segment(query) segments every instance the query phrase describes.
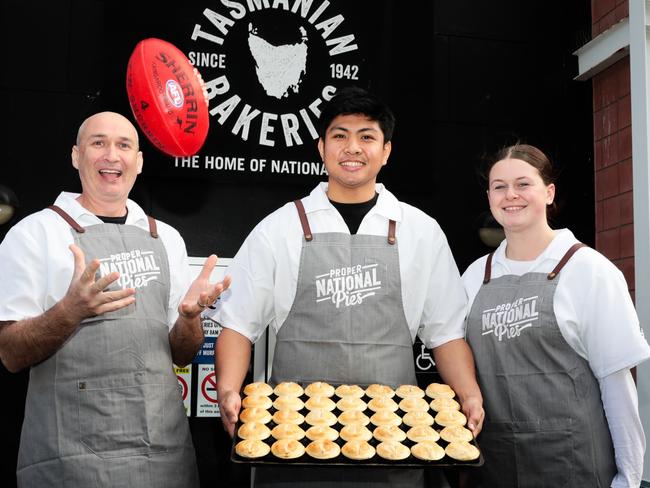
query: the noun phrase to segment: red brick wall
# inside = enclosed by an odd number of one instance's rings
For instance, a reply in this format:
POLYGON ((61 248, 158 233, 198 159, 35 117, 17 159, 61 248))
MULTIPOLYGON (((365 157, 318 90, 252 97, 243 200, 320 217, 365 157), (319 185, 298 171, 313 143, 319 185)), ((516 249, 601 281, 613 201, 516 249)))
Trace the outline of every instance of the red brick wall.
MULTIPOLYGON (((593 78, 594 146, 596 225, 596 248, 618 266, 624 274, 631 292, 634 297, 634 241, 632 185, 632 158, 630 87, 630 72, 629 57, 625 57, 593 78)), ((592 31, 594 37, 628 15, 628 0, 592 0, 592 31)))
POLYGON ((628 0, 592 0, 591 6, 592 20, 592 36, 595 37, 622 19, 628 17, 628 0))

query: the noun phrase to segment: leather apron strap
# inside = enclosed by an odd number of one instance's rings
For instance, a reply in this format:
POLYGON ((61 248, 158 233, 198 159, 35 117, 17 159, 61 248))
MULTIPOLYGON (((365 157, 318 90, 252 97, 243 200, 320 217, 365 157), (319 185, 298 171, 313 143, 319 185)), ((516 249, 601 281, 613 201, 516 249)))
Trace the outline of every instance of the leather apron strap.
MULTIPOLYGON (((313 237, 303 204, 301 200, 296 200, 293 202, 297 208, 301 225, 303 230, 303 234, 307 242, 312 241, 313 237)), ((396 243, 396 220, 389 220, 389 225, 387 239, 388 243, 392 245, 396 243)))
POLYGON ((84 233, 85 229, 81 226, 67 213, 59 207, 55 205, 47 206, 47 208, 54 211, 58 214, 78 233, 84 233))
POLYGON ((485 268, 483 284, 486 284, 490 282, 491 276, 492 259, 494 254, 494 250, 493 252, 489 254, 487 259, 485 268))
POLYGON ((587 247, 586 244, 580 243, 576 243, 566 252, 557 265, 548 275, 546 279, 550 280, 554 279, 559 273, 576 251, 583 247, 587 247))
MULTIPOLYGON (((85 229, 72 218, 69 214, 59 207, 55 205, 47 206, 47 208, 54 211, 58 214, 78 233, 84 233, 85 229)), ((152 238, 158 238, 159 236, 157 232, 157 225, 155 219, 152 217, 147 215, 148 222, 149 226, 149 231, 152 238)))
MULTIPOLYGON (((576 251, 583 247, 589 247, 583 243, 577 243, 570 247, 561 259, 553 270, 547 275, 547 279, 551 280, 555 278, 573 255, 576 251)), ((489 283, 491 276, 492 259, 494 254, 494 250, 493 252, 489 254, 486 263, 484 274, 483 284, 489 283)))
POLYGON ((294 203, 297 208, 298 213, 304 236, 306 241, 312 241, 313 237, 302 201, 300 200, 295 200, 294 203))

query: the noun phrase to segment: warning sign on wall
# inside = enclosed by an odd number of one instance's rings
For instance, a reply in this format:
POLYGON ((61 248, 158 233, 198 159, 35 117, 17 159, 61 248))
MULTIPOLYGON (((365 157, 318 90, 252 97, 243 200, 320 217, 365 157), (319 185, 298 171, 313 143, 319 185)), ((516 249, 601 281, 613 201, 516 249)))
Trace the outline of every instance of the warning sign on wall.
MULTIPOLYGON (((195 364, 214 364, 215 343, 222 329, 221 325, 206 316, 202 316, 201 321, 205 339, 203 344, 192 361, 195 364)), ((226 268, 232 259, 221 258, 214 269, 210 277, 211 282, 216 282, 222 280, 225 276, 226 268)), ((201 270, 206 258, 200 258, 190 257, 190 272, 193 276, 197 276, 201 270)))
POLYGON ((191 366, 184 367, 180 367, 174 366, 174 370, 177 377, 179 388, 182 398, 185 410, 187 416, 191 415, 191 370, 191 366))
MULTIPOLYGON (((194 394, 195 402, 195 416, 200 417, 216 417, 220 416, 218 407, 216 378, 214 370, 215 348, 215 342, 221 331, 222 327, 216 322, 206 317, 202 317, 202 323, 205 339, 204 343, 193 360, 193 365, 197 377, 194 394)), ((211 282, 221 281, 225 276, 227 267, 232 259, 220 258, 210 277, 211 282)), ((189 257, 191 276, 198 276, 201 270, 206 258, 189 257)), ((189 381, 187 385, 192 385, 189 381)))
POLYGON ((217 388, 214 365, 210 364, 198 364, 198 376, 197 387, 198 391, 196 396, 197 402, 196 417, 209 417, 220 416, 219 412, 217 396, 217 388))
POLYGON ((215 353, 215 343, 218 336, 222 329, 222 327, 214 321, 208 318, 202 318, 202 324, 205 338, 203 344, 198 352, 192 362, 196 364, 213 364, 215 359, 214 355, 215 353))

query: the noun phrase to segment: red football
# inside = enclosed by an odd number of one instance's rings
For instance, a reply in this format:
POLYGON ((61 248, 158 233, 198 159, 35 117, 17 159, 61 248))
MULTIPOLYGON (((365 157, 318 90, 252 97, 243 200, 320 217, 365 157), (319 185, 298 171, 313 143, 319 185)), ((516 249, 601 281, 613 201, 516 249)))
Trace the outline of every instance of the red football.
POLYGON ((199 78, 195 74, 194 69, 184 54, 172 44, 156 38, 150 38, 141 41, 137 44, 128 62, 126 83, 128 96, 131 108, 140 127, 149 140, 162 151, 172 156, 189 156, 197 153, 205 141, 209 127, 209 113, 199 78))

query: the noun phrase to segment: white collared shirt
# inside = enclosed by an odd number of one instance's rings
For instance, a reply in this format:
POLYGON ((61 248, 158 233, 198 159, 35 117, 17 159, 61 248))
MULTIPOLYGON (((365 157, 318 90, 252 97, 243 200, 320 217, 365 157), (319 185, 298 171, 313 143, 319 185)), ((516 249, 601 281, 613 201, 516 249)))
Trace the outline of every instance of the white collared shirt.
MULTIPOLYGON (((67 291, 73 274, 74 258, 68 247, 75 242, 69 224, 52 210, 45 209, 26 217, 11 228, 0 246, 0 321, 16 321, 41 315, 59 301, 67 291)), ((187 290, 190 282, 189 269, 185 244, 179 233, 173 227, 156 220, 158 233, 165 247, 168 256, 171 280, 168 319, 170 328, 178 316, 177 307, 187 290)), ((55 203, 83 227, 103 223, 99 218, 80 205, 76 199, 79 195, 75 193, 61 192, 55 203)), ((127 203, 128 212, 126 224, 149 230, 148 218, 141 207, 129 199, 127 203)))
MULTIPOLYGON (((616 488, 638 486, 643 468, 643 454, 645 450, 645 438, 638 410, 637 392, 629 369, 650 357, 650 347, 643 336, 624 276, 609 260, 591 248, 584 248, 577 251, 560 271, 553 304, 558 327, 565 340, 578 354, 589 362, 592 371, 600 383, 601 397, 614 447, 616 464, 618 472, 611 485, 616 488)), ((506 240, 497 248, 493 257, 491 278, 497 278, 506 274, 520 276, 529 272, 548 273, 554 269, 569 248, 578 241, 568 229, 556 230, 555 238, 536 260, 528 262, 508 260, 505 255, 506 240)), ((472 263, 463 275, 463 283, 469 298, 469 311, 483 282, 487 255, 472 263)))
MULTIPOLYGON (((638 318, 628 291, 626 281, 619 269, 598 252, 590 248, 584 248, 577 251, 560 272, 554 298, 554 309, 559 328, 567 343, 582 357, 588 361, 595 376, 600 379, 622 369, 631 368, 650 357, 650 348, 641 331, 638 318)), ((492 264, 492 279, 505 275, 521 275, 528 272, 550 273, 569 248, 578 241, 569 229, 557 230, 554 239, 539 257, 533 261, 525 263, 510 260, 505 257, 506 240, 494 252, 492 264)), ((483 256, 469 266, 463 275, 463 282, 469 301, 469 311, 483 281, 487 256, 483 256)))
MULTIPOLYGON (((464 336, 464 321, 466 301, 458 270, 444 234, 435 220, 416 208, 399 201, 379 183, 375 188, 379 195, 377 202, 364 218, 357 233, 367 235, 388 236, 388 219, 397 221, 396 232, 399 257, 402 299, 406 318, 413 341, 417 333, 427 347, 432 348, 464 336)), ((224 326, 242 334, 254 343, 270 323, 276 334, 289 314, 296 293, 303 234, 297 210, 293 203, 288 203, 261 221, 246 239, 227 271, 233 278, 232 288, 224 293, 217 309, 211 313, 212 317, 224 326)), ((350 233, 343 219, 326 197, 327 183, 321 183, 302 201, 313 233, 335 232, 350 233)))

